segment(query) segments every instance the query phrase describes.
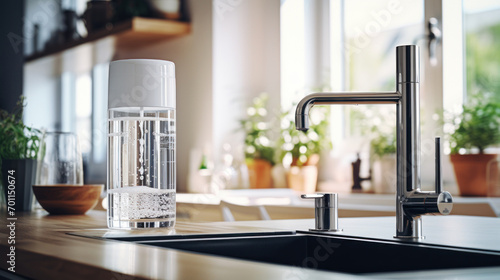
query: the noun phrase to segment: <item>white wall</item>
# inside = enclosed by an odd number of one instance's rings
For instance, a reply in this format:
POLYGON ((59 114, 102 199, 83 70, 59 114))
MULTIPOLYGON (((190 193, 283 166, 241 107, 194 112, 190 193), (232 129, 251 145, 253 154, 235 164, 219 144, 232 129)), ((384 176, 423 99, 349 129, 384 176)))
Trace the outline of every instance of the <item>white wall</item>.
POLYGON ((23 94, 26 98, 26 107, 24 111, 24 122, 29 126, 50 131, 61 130, 61 115, 60 106, 61 102, 60 87, 60 77, 61 73, 58 61, 57 59, 42 59, 42 60, 31 63, 25 65, 24 70, 23 94))
POLYGON ((239 128, 238 120, 245 117, 246 108, 254 98, 264 92, 268 93, 270 98, 269 103, 271 110, 270 115, 274 111, 279 112, 280 106, 280 0, 244 0, 236 1, 214 0, 213 51, 213 93, 214 97, 213 106, 213 123, 214 143, 213 148, 216 154, 220 153, 222 145, 226 142, 235 143, 238 139, 234 132, 239 128))
POLYGON ((212 69, 212 2, 203 0, 188 1, 191 19, 191 31, 189 35, 176 38, 134 51, 119 52, 115 54, 114 60, 119 59, 141 58, 148 59, 161 59, 173 61, 176 66, 177 104, 177 185, 180 192, 186 191, 186 182, 188 171, 190 150, 194 147, 203 147, 206 143, 211 146, 213 135, 213 116, 212 69))

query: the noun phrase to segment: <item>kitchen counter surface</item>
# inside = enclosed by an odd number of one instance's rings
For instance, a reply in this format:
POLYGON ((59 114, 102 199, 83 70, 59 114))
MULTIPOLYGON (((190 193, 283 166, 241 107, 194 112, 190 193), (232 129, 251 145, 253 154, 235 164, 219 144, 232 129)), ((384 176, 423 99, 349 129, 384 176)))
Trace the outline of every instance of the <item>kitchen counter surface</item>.
MULTIPOLYGON (((86 215, 52 216, 41 210, 31 213, 16 213, 17 220, 7 220, 6 214, 2 212, 0 218, 8 223, 15 222, 14 232, 4 225, 0 230, 1 269, 8 270, 7 255, 11 250, 10 246, 15 246, 15 273, 29 278, 43 279, 236 279, 331 279, 337 276, 343 279, 367 279, 351 275, 328 272, 209 256, 153 247, 126 242, 98 239, 103 236, 110 237, 149 235, 187 235, 253 232, 267 232, 305 230, 313 226, 313 220, 296 220, 196 223, 178 222, 174 230, 157 229, 149 230, 106 230, 106 213, 102 211, 91 211, 86 215), (14 235, 15 245, 8 244, 9 237, 14 235), (80 237, 74 234, 90 236, 95 238, 80 237)), ((426 238, 421 243, 466 247, 500 252, 500 219, 496 218, 453 216, 446 217, 436 216, 424 216, 423 229, 426 238)), ((391 240, 395 230, 394 217, 383 217, 379 218, 350 218, 340 219, 340 227, 345 230, 339 235, 364 237, 391 240)), ((429 279, 474 279, 479 276, 494 279, 500 275, 500 265, 494 268, 464 269, 416 273, 411 273, 412 279, 422 278, 429 279)), ((393 276, 399 278, 410 277, 405 273, 393 276)))

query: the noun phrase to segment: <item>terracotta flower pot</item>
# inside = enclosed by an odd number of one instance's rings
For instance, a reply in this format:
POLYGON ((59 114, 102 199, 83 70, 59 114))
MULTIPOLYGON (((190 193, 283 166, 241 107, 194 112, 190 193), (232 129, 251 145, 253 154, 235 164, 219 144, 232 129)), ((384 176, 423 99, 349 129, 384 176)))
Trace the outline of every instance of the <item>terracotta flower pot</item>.
POLYGON ((469 154, 463 155, 453 154, 449 156, 451 161, 452 162, 456 178, 457 184, 459 188, 461 196, 487 196, 488 192, 487 183, 487 164, 498 156, 495 154, 469 154))
POLYGON ((247 161, 248 172, 250 184, 250 188, 273 188, 272 174, 271 169, 272 171, 272 166, 270 162, 265 160, 259 159, 255 159, 247 161))
POLYGON ((296 166, 292 166, 287 173, 287 179, 288 187, 298 192, 305 193, 314 193, 316 190, 318 175, 318 170, 317 166, 304 166, 300 167, 296 166))
POLYGON ((320 158, 320 154, 313 154, 307 157, 307 161, 301 166, 297 166, 298 158, 294 158, 291 165, 290 169, 286 173, 287 186, 292 189, 298 192, 305 193, 313 193, 316 191, 318 176, 318 165, 320 158))

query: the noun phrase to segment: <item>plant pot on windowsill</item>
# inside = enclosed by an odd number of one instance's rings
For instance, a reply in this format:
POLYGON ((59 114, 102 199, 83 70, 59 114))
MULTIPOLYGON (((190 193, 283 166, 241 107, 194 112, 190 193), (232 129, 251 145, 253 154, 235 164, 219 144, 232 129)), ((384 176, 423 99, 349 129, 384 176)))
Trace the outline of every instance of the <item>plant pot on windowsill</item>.
POLYGON ((247 165, 250 184, 250 188, 273 188, 272 171, 272 165, 269 161, 262 159, 247 159, 246 162, 247 165))
POLYGON ((395 194, 396 190, 397 179, 396 154, 387 154, 377 158, 373 163, 372 181, 374 192, 378 194, 395 194))
POLYGON ((497 155, 484 153, 485 149, 489 147, 500 143, 500 104, 489 98, 487 94, 477 94, 470 97, 467 104, 462 107, 462 112, 456 116, 452 116, 448 122, 454 128, 449 137, 451 153, 450 158, 454 169, 458 187, 462 196, 484 196, 488 195, 487 169, 489 162, 495 159, 497 155), (464 151, 470 151, 477 148, 479 154, 458 154, 464 151))
POLYGON ((298 192, 305 193, 314 193, 316 190, 318 174, 318 170, 317 166, 291 166, 287 173, 287 179, 288 187, 298 192))
POLYGON ((372 186, 375 193, 380 194, 392 194, 396 192, 397 179, 397 175, 396 130, 393 130, 389 133, 384 133, 378 130, 375 130, 375 136, 370 143, 371 157, 373 158, 372 167, 372 186))
POLYGON ((499 155, 493 154, 466 154, 462 155, 458 154, 451 154, 450 159, 453 165, 454 170, 457 183, 461 196, 488 196, 487 167, 487 166, 490 161, 494 160, 499 155))
POLYGON ((302 166, 297 166, 297 161, 295 158, 291 166, 286 175, 288 187, 298 192, 305 193, 315 193, 316 189, 318 177, 318 169, 317 165, 319 161, 319 154, 312 154, 308 159, 302 166))

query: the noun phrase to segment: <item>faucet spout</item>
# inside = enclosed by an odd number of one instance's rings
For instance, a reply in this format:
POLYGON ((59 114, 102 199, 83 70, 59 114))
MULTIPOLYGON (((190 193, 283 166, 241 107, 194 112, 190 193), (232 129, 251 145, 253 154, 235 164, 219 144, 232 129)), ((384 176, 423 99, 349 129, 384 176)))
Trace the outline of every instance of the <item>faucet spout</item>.
MULTIPOLYGON (((359 92, 349 93, 345 92, 333 93, 313 93, 303 98, 297 105, 295 118, 297 130, 306 131, 309 127, 308 119, 311 108, 317 104, 395 104, 397 109, 396 115, 397 131, 397 185, 396 208, 396 238, 423 238, 421 228, 421 214, 433 213, 449 214, 453 206, 451 194, 442 191, 440 183, 440 162, 436 160, 436 192, 425 192, 420 190, 420 138, 419 93, 419 50, 417 45, 409 45, 407 46, 397 46, 396 51, 396 92, 359 92)), ((438 140, 435 147, 439 147, 438 140)))
POLYGON ((336 93, 314 93, 307 96, 299 102, 296 108, 296 113, 295 117, 296 129, 300 131, 307 131, 309 128, 309 110, 315 105, 346 104, 396 104, 402 96, 396 92, 338 92, 336 93))

